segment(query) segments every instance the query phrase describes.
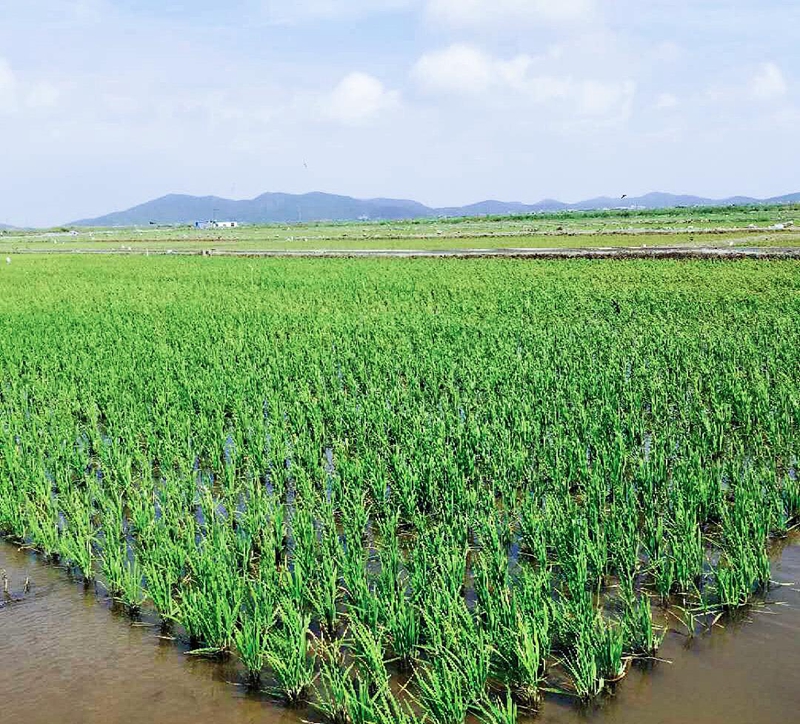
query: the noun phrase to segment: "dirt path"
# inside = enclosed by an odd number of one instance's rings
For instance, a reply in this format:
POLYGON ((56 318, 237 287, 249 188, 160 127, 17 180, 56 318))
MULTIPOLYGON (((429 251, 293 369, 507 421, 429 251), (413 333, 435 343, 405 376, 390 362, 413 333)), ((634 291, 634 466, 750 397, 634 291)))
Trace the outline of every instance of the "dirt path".
POLYGON ((184 256, 270 258, 501 258, 528 259, 727 259, 800 259, 800 247, 744 247, 664 246, 658 247, 533 248, 457 249, 428 250, 354 249, 282 250, 168 249, 147 250, 143 249, 124 250, 120 249, 22 249, 14 251, 13 255, 34 254, 74 254, 128 256, 184 256))

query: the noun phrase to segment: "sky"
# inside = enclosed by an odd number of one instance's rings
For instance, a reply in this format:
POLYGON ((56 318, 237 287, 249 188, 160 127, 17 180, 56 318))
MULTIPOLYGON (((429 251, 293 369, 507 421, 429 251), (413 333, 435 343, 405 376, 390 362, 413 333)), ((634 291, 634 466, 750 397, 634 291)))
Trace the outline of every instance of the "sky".
POLYGON ((717 197, 741 194, 763 197, 800 191, 800 62, 795 29, 800 27, 800 4, 795 0, 331 0, 0 0, 0 223, 30 226, 54 225, 122 209, 171 192, 248 199, 267 191, 323 191, 362 197, 411 198, 433 206, 460 205, 489 198, 532 203, 547 197, 570 202, 598 195, 635 195, 655 190, 717 197))

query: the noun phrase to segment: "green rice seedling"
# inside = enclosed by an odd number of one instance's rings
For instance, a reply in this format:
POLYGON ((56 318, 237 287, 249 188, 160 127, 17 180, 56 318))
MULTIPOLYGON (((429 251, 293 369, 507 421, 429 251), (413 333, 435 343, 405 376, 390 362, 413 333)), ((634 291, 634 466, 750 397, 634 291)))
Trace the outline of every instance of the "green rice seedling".
POLYGON ((152 543, 141 547, 138 554, 141 559, 147 594, 162 618, 162 622, 167 625, 179 618, 181 613, 180 600, 180 584, 184 577, 184 571, 182 563, 183 549, 167 536, 159 533, 152 543))
POLYGON ((369 688, 371 695, 388 690, 389 684, 389 677, 384 660, 384 650, 380 633, 375 631, 370 627, 358 619, 352 619, 349 624, 349 647, 357 663, 359 672, 365 685, 369 688))
POLYGON ((698 618, 697 611, 686 605, 681 606, 674 606, 670 608, 669 613, 679 621, 685 627, 685 635, 688 641, 694 640, 698 627, 698 618))
POLYGON ((744 488, 737 490, 737 498, 733 508, 725 510, 722 524, 723 554, 715 570, 719 600, 724 608, 729 609, 747 605, 755 592, 766 588, 770 581, 770 563, 763 534, 767 527, 755 493, 744 488), (753 536, 753 529, 760 527, 760 531, 753 536))
POLYGON ((595 655, 598 661, 598 667, 600 674, 606 681, 612 682, 624 677, 626 670, 626 662, 623 656, 625 645, 625 637, 623 628, 614 623, 605 621, 597 626, 599 630, 596 634, 595 655))
POLYGON ((800 471, 795 463, 785 475, 781 488, 780 493, 783 505, 783 523, 782 528, 788 532, 792 528, 796 527, 797 520, 800 516, 800 471))
POLYGON ((588 642, 581 638, 572 657, 566 658, 562 663, 575 689, 576 696, 584 701, 588 701, 602 693, 605 687, 605 682, 600 674, 597 661, 594 655, 593 642, 588 642))
POLYGON ((496 654, 502 663, 501 678, 510 686, 518 700, 528 708, 536 709, 541 699, 541 685, 545 677, 547 660, 551 649, 551 613, 549 575, 545 570, 533 571, 522 567, 515 582, 510 606, 498 636, 494 636, 496 654))
POLYGON ((516 612, 516 617, 510 621, 514 626, 505 625, 493 638, 494 644, 495 674, 498 679, 505 682, 507 687, 514 692, 516 699, 529 709, 536 709, 541 701, 541 686, 544 678, 545 662, 541 643, 533 624, 516 612))
POLYGON ((390 692, 385 692, 384 694, 376 696, 373 700, 374 714, 374 721, 380 724, 417 724, 425 720, 415 715, 408 700, 400 700, 390 692))
POLYGON ((320 683, 316 688, 316 695, 313 706, 324 715, 326 719, 334 724, 412 724, 415 718, 409 707, 400 703, 387 687, 374 691, 361 677, 360 673, 355 671, 353 665, 345 666, 341 664, 341 652, 329 652, 323 659, 320 671, 320 683))
MULTIPOLYGON (((119 500, 120 509, 114 512, 114 521, 110 524, 105 523, 109 513, 104 513, 104 523, 103 527, 106 534, 115 530, 120 536, 123 531, 123 519, 127 524, 127 531, 131 538, 141 546, 152 541, 156 534, 156 530, 163 530, 166 526, 164 520, 156 521, 154 492, 146 489, 140 489, 136 491, 132 491, 129 499, 125 501, 119 500)), ((105 502, 117 509, 117 500, 112 503, 105 502)), ((103 499, 114 498, 113 494, 110 494, 103 499)))
POLYGON ((393 655, 402 670, 408 670, 411 666, 421 645, 421 618, 419 610, 411 601, 403 596, 386 600, 382 615, 382 619, 386 628, 393 655))
POLYGON ((520 571, 520 584, 514 589, 510 589, 505 580, 507 574, 499 569, 499 560, 494 564, 495 572, 490 573, 480 557, 475 566, 476 614, 482 622, 493 645, 495 676, 513 688, 516 696, 529 708, 535 708, 540 700, 540 686, 544 673, 546 653, 550 645, 546 643, 548 615, 544 601, 538 600, 532 581, 536 573, 520 571), (489 582, 493 576, 494 583, 489 582))
POLYGON ((747 605, 750 601, 753 590, 753 584, 750 567, 745 564, 729 560, 720 563, 716 570, 716 582, 719 602, 724 609, 730 610, 747 605))
POLYGON ((543 569, 546 565, 548 557, 547 550, 546 519, 533 495, 528 495, 525 500, 520 519, 521 544, 533 562, 543 569))
POLYGON ((581 595, 582 591, 588 590, 599 591, 601 580, 601 570, 598 563, 599 558, 588 533, 588 522, 574 510, 561 509, 557 516, 558 522, 554 531, 556 548, 559 561, 561 578, 573 595, 581 595))
POLYGON ((361 544, 365 544, 367 540, 371 510, 371 504, 365 492, 356 493, 355 491, 348 496, 343 498, 342 505, 342 523, 345 533, 345 537, 349 544, 355 546, 357 541, 361 544))
POLYGON ((349 538, 340 554, 342 568, 341 572, 344 586, 347 593, 347 609, 357 616, 359 620, 373 628, 377 627, 381 613, 381 603, 371 588, 367 572, 368 560, 361 547, 360 535, 356 540, 349 538))
MULTIPOLYGON (((676 507, 673 535, 671 539, 672 558, 675 583, 683 592, 689 591, 702 574, 704 561, 705 547, 703 543, 701 530, 691 515, 679 503, 676 507)), ((676 501, 681 501, 680 495, 676 501)))
POLYGON ((653 620, 650 598, 645 592, 637 598, 631 586, 625 590, 624 583, 621 603, 622 609, 620 624, 625 643, 624 650, 627 655, 638 657, 654 657, 663 639, 663 633, 656 630, 653 620))
POLYGON ((327 528, 324 533, 317 549, 315 566, 308 577, 307 602, 314 614, 330 635, 336 631, 339 615, 339 605, 342 599, 342 588, 340 584, 340 569, 339 564, 340 550, 336 537, 335 528, 327 528))
POLYGON ((353 724, 353 713, 359 718, 362 712, 361 686, 357 689, 352 677, 353 666, 343 667, 338 660, 342 654, 338 652, 328 652, 322 659, 319 680, 313 705, 331 724, 353 724))
POLYGON ((181 586, 179 620, 195 643, 203 642, 204 646, 195 651, 201 654, 226 654, 231 647, 240 610, 244 600, 246 589, 245 580, 241 573, 241 563, 221 523, 212 522, 207 535, 198 548, 196 556, 191 560, 188 580, 181 586))
POLYGON ((674 590, 676 585, 675 566, 675 558, 663 547, 657 557, 652 560, 651 565, 651 570, 654 580, 655 588, 662 600, 666 602, 669 596, 674 590))
POLYGON ((276 613, 274 603, 274 592, 260 581, 248 581, 248 595, 234 635, 234 642, 240 659, 247 669, 251 683, 255 685, 259 682, 262 671, 266 664, 271 631, 276 624, 276 613))
POLYGON ((100 497, 103 520, 103 538, 101 554, 101 567, 110 595, 124 606, 131 616, 137 615, 146 599, 143 583, 144 571, 136 555, 129 553, 124 524, 125 518, 125 508, 121 488, 111 485, 100 492, 100 497))
POLYGON ((270 511, 269 541, 276 567, 285 566, 287 562, 286 558, 288 553, 287 548, 286 519, 286 508, 284 504, 273 501, 270 511))
POLYGON ((510 689, 507 689, 505 698, 499 701, 487 696, 485 700, 478 706, 477 716, 478 720, 484 724, 517 724, 518 718, 518 709, 517 705, 512 697, 510 689))
MULTIPOLYGON (((26 511, 31 501, 26 499, 26 489, 22 481, 28 479, 23 472, 17 443, 9 425, 3 427, 2 446, 0 450, 0 533, 6 536, 23 540, 28 525, 27 520, 31 511, 26 511)), ((50 495, 39 495, 34 500, 41 498, 50 499, 50 495)), ((4 412, 8 405, 3 405, 4 412)))
POLYGON ((310 509, 298 508, 292 522, 292 533, 294 540, 293 569, 297 583, 301 586, 305 609, 310 610, 330 634, 336 630, 336 624, 339 614, 339 603, 342 593, 339 583, 339 546, 336 536, 335 522, 332 517, 333 511, 329 507, 327 517, 318 535, 310 509))
POLYGON ((101 559, 101 568, 109 594, 113 597, 117 597, 122 590, 127 549, 127 544, 124 539, 109 533, 105 537, 102 548, 101 559))
POLYGON ((409 584, 412 600, 416 603, 424 605, 424 600, 429 594, 437 598, 441 595, 454 601, 462 599, 466 581, 468 548, 466 541, 455 540, 452 534, 440 528, 428 531, 408 557, 406 564, 409 576, 409 584), (437 585, 431 587, 432 573, 437 585))
MULTIPOLYGON (((57 501, 52 492, 52 484, 41 469, 34 472, 31 481, 31 489, 26 497, 24 505, 26 525, 29 537, 43 554, 48 559, 56 557, 59 551, 59 534, 57 501)), ((17 501, 13 501, 10 497, 6 501, 17 506, 17 501)), ((0 530, 2 527, 2 513, 0 513, 0 530)), ((4 496, 4 491, 0 488, 0 496, 4 496)))
POLYGON ((624 646, 624 632, 621 626, 606 620, 594 606, 589 596, 585 594, 580 597, 562 604, 563 621, 559 624, 565 628, 561 635, 567 649, 562 662, 572 682, 578 697, 587 700, 595 697, 604 691, 608 683, 615 681, 625 675, 626 663, 623 656, 624 646))
POLYGON ((24 540, 28 529, 26 510, 27 501, 23 497, 21 489, 11 487, 11 482, 6 483, 0 483, 0 530, 3 536, 13 540, 24 540))
POLYGON ((463 724, 473 702, 464 674, 454 656, 443 654, 435 657, 418 672, 416 679, 420 703, 426 717, 436 724, 463 724))
POLYGON ((146 595, 143 586, 143 582, 144 572, 139 562, 137 557, 132 555, 126 559, 121 572, 120 587, 118 598, 131 616, 136 616, 139 612, 146 599, 146 595))
POLYGON ((481 556, 476 561, 474 567, 474 586, 476 597, 476 609, 477 615, 491 636, 496 634, 510 614, 509 610, 511 606, 510 592, 504 580, 497 581, 496 571, 490 570, 490 566, 485 557, 481 556))
POLYGON ((279 601, 276 613, 277 621, 269 630, 264 654, 266 661, 278 683, 279 691, 291 705, 299 704, 306 696, 315 678, 315 653, 309 639, 310 615, 301 613, 292 600, 283 595, 279 601))
POLYGON ((494 651, 487 633, 478 624, 467 608, 463 598, 451 599, 446 591, 429 601, 430 608, 426 613, 425 629, 428 637, 426 648, 428 655, 424 685, 423 704, 427 695, 431 707, 438 710, 443 706, 442 702, 434 700, 440 688, 451 692, 456 685, 466 706, 472 706, 484 695, 491 672, 491 664, 494 651))
MULTIPOLYGON (((243 504, 236 507, 235 519, 237 527, 251 543, 253 550, 254 557, 260 559, 264 557, 274 566, 279 565, 283 553, 280 548, 276 551, 274 528, 274 517, 276 508, 283 510, 282 506, 274 502, 271 496, 261 481, 254 477, 242 490, 243 504)), ((284 537, 281 529, 279 536, 279 542, 284 537)), ((278 527, 282 529, 282 523, 278 527)))
POLYGON ((91 491, 87 488, 82 491, 75 488, 70 488, 69 493, 63 500, 66 529, 62 531, 59 547, 65 560, 78 568, 82 575, 84 582, 88 584, 95 579, 94 562, 95 557, 94 548, 97 541, 95 528, 92 521, 93 513, 93 505, 91 491))
POLYGON ((641 546, 641 537, 637 522, 640 517, 632 487, 617 484, 613 490, 614 499, 609 508, 605 523, 609 557, 607 569, 607 573, 616 575, 621 579, 634 576, 641 566, 640 550, 641 546))
MULTIPOLYGON (((421 642, 421 620, 419 608, 415 605, 407 592, 408 578, 398 544, 397 527, 399 518, 396 510, 380 527, 381 545, 378 550, 380 562, 380 568, 375 585, 375 597, 379 610, 379 620, 385 630, 392 649, 393 655, 403 670, 409 669, 421 642)), ((419 585, 424 585, 420 579, 419 585)), ((421 569, 415 569, 421 573, 421 569)))

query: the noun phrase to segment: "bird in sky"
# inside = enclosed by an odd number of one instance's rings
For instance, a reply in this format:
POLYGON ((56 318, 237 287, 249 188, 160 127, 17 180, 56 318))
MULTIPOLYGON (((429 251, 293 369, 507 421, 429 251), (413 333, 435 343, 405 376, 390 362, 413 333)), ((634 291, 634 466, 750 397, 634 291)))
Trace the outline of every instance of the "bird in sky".
POLYGON ((625 199, 627 196, 627 194, 623 194, 621 197, 621 199, 625 199))

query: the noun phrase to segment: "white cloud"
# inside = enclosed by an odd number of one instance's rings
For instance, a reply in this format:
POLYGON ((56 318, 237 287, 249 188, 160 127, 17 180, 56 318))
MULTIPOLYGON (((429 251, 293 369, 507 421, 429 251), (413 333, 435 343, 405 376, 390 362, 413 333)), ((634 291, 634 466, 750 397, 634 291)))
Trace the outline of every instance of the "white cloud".
POLYGON ((493 87, 525 91, 529 71, 533 63, 533 58, 523 53, 508 60, 493 57, 476 47, 468 44, 458 43, 441 50, 424 54, 417 62, 412 70, 412 76, 423 89, 434 92, 446 92, 460 94, 481 94, 493 87))
POLYGON ((568 111, 587 118, 615 120, 625 120, 630 115, 632 103, 636 92, 636 85, 632 80, 616 81, 608 81, 593 79, 579 79, 549 75, 531 76, 526 85, 532 100, 540 104, 559 103, 566 107, 568 111))
POLYGON ((418 61, 412 71, 413 78, 426 90, 437 92, 473 93, 478 94, 485 92, 496 78, 496 62, 484 52, 472 46, 464 44, 455 44, 445 49, 425 54, 418 61))
POLYGON ((34 84, 27 92, 25 96, 25 105, 32 109, 45 109, 54 107, 60 99, 61 93, 57 87, 51 83, 45 81, 41 81, 34 84))
POLYGON ((68 5, 75 19, 80 22, 91 23, 99 22, 104 16, 108 12, 109 8, 107 0, 72 0, 68 5))
POLYGON ((664 92, 657 97, 655 105, 656 109, 661 110, 667 110, 672 109, 678 106, 679 102, 676 96, 671 93, 664 92))
POLYGON ((353 125, 363 124, 373 119, 383 112, 399 106, 399 92, 385 89, 382 82, 373 76, 362 72, 353 72, 346 76, 326 99, 323 105, 323 111, 328 117, 343 123, 353 125))
POLYGON ((457 26, 494 25, 500 24, 511 25, 521 23, 564 23, 590 19, 596 7, 596 0, 429 0, 427 6, 427 14, 432 21, 457 26))
POLYGON ((662 41, 655 46, 651 51, 651 55, 653 59, 661 63, 671 64, 680 60, 686 56, 686 51, 683 47, 672 41, 662 41))
POLYGON ((572 92, 576 95, 579 109, 585 115, 596 116, 615 115, 619 113, 626 117, 630 112, 630 108, 636 89, 635 83, 629 80, 620 82, 610 81, 585 80, 573 85, 572 92))
MULTIPOLYGON (((747 68, 739 68, 737 74, 726 83, 718 83, 713 85, 706 90, 704 96, 709 103, 716 105, 737 105, 742 106, 749 101, 756 101, 760 103, 775 103, 786 99, 789 91, 789 85, 780 67, 773 62, 765 62, 756 67, 751 67, 749 74, 747 68)), ((751 108, 759 105, 750 103, 751 108)))
POLYGON ((276 24, 292 24, 309 20, 341 20, 370 15, 401 10, 417 5, 418 0, 293 0, 289 2, 285 0, 266 0, 263 5, 263 10, 268 20, 276 24))
POLYGON ((543 104, 557 102, 567 103, 571 110, 587 116, 600 116, 619 113, 624 107, 626 116, 636 89, 631 80, 609 81, 594 79, 580 79, 548 73, 533 73, 537 60, 528 55, 522 54, 507 60, 494 57, 471 45, 456 44, 442 50, 423 55, 412 69, 412 76, 423 89, 437 94, 446 93, 468 96, 500 95, 521 101, 543 104))
POLYGON ((774 63, 768 62, 761 65, 752 77, 750 83, 750 92, 753 98, 760 100, 772 100, 785 96, 788 89, 787 83, 780 68, 774 63))
POLYGON ((36 111, 53 107, 57 104, 61 94, 57 87, 48 81, 39 81, 32 83, 26 83, 21 81, 7 60, 0 58, 0 114, 18 114, 25 110, 36 111))
POLYGON ((0 57, 0 113, 6 113, 13 112, 17 107, 17 82, 16 77, 9 63, 4 59, 0 57))

